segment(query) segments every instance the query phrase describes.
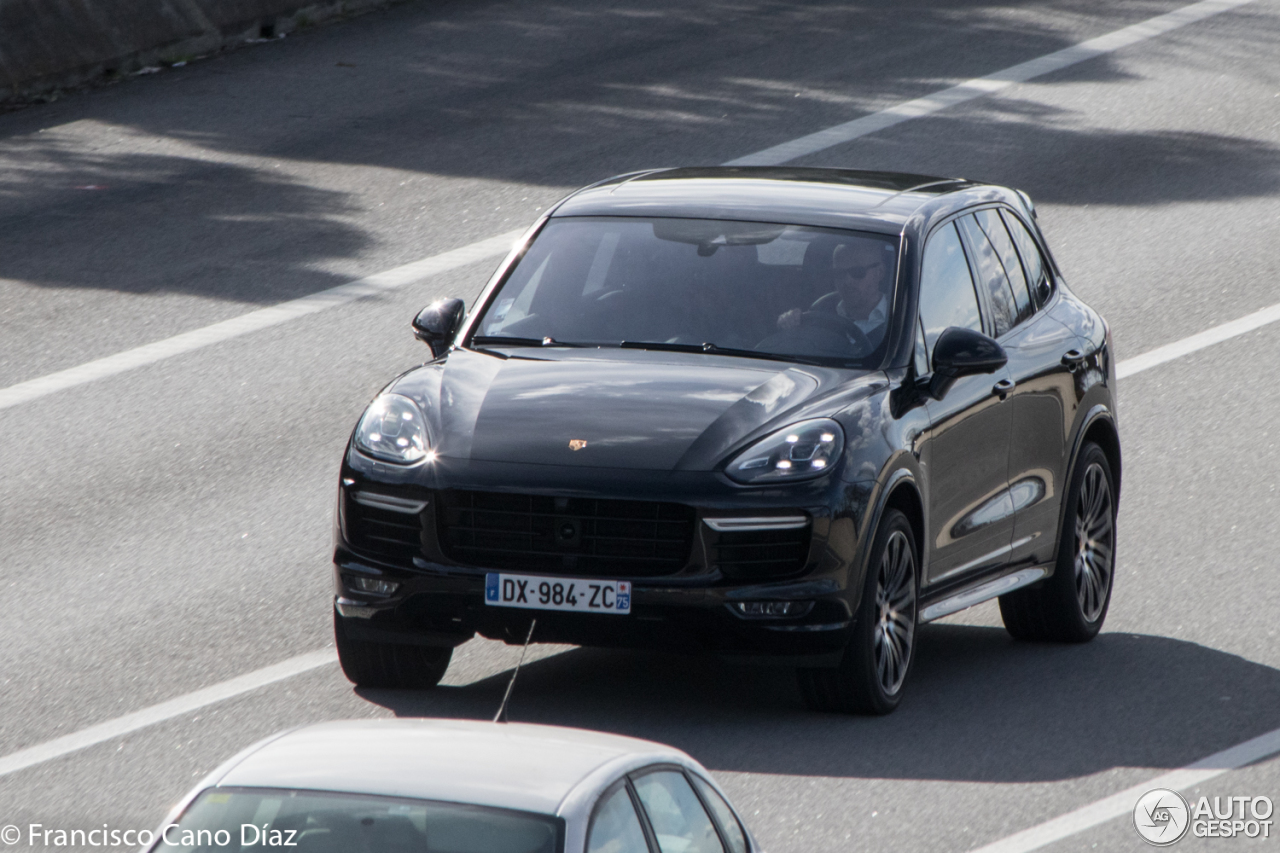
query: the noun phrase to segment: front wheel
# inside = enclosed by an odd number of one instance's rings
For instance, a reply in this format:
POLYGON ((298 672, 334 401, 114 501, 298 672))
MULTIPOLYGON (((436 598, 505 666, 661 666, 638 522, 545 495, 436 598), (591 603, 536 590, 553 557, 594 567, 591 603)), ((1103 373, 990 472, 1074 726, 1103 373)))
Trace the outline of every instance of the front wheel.
POLYGON ((334 611, 334 632, 339 661, 344 674, 356 686, 370 688, 391 688, 424 689, 435 687, 443 677, 451 660, 453 649, 380 642, 353 638, 347 632, 344 618, 334 611))
POLYGON ((918 613, 916 544, 910 522, 902 512, 891 508, 885 513, 874 541, 862 596, 852 636, 837 667, 825 669, 802 669, 798 674, 801 691, 807 707, 816 711, 880 715, 889 713, 897 707, 914 657, 918 613))
POLYGON ((1117 507, 1111 467, 1104 451, 1096 444, 1089 442, 1082 447, 1069 487, 1054 574, 1044 582, 1001 596, 999 602, 1004 625, 1013 637, 1024 640, 1085 643, 1099 632, 1108 610, 1114 579, 1117 507))

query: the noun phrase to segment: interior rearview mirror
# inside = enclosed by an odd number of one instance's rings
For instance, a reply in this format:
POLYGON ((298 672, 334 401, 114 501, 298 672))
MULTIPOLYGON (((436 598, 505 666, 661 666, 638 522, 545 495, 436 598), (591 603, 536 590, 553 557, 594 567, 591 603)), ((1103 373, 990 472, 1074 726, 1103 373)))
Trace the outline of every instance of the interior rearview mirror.
POLYGON ((465 313, 465 305, 462 299, 455 298, 445 298, 432 303, 420 311, 412 323, 415 337, 428 345, 435 357, 441 355, 458 331, 465 313))
POLYGON ((960 377, 979 374, 990 374, 1004 367, 1007 362, 1007 354, 997 341, 983 334, 966 328, 950 327, 941 334, 934 345, 933 356, 933 374, 929 389, 930 395, 941 401, 953 383, 960 377))

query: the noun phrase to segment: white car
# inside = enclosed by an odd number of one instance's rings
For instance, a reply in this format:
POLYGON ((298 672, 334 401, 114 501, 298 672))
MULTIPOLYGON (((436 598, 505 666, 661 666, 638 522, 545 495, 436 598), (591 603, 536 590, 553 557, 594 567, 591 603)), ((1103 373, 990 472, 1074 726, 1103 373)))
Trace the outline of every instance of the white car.
POLYGON ((249 851, 288 850, 305 853, 756 853, 758 847, 706 769, 683 752, 654 742, 570 728, 454 720, 393 719, 320 723, 282 733, 257 744, 223 764, 192 791, 158 829, 149 851, 249 851))

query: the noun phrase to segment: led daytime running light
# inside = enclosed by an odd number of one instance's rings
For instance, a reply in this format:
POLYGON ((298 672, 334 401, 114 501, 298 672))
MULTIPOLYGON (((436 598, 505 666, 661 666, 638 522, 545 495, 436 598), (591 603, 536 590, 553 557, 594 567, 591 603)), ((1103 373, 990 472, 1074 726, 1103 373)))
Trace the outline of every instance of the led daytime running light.
POLYGON ((361 451, 375 458, 399 464, 411 464, 435 457, 429 446, 425 417, 417 405, 409 397, 389 393, 381 395, 369 406, 356 430, 355 443, 361 451))
POLYGON ((750 484, 783 480, 798 480, 818 476, 826 472, 838 459, 843 450, 843 431, 835 421, 828 419, 817 419, 792 425, 759 441, 732 461, 726 468, 726 475, 739 483, 750 484))

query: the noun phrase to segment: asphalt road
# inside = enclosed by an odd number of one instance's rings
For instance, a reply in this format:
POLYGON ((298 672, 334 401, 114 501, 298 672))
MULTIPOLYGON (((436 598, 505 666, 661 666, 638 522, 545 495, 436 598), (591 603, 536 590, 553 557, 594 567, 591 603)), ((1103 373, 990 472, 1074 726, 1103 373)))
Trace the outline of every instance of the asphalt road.
MULTIPOLYGON (((601 0, 441 3, 421 1, 0 117, 0 389, 519 228, 570 189, 613 173, 652 166, 721 163, 1174 10, 1178 2, 805 3, 601 0)), ((697 659, 547 648, 520 678, 512 719, 591 727, 669 741, 715 771, 768 851, 969 851, 1280 726, 1280 579, 1276 573, 1280 324, 1273 324, 1122 380, 1120 395, 1125 464, 1116 591, 1104 634, 1084 648, 1013 643, 989 604, 926 627, 908 698, 890 718, 855 719, 804 712, 790 673, 697 659)), ((0 410, 0 757, 330 644, 330 523, 340 450, 362 407, 386 379, 425 357, 407 330, 411 314, 436 295, 473 296, 494 265, 493 260, 0 410)), ((1109 318, 1122 359, 1280 302, 1280 5, 1260 0, 1150 40, 796 161, 965 176, 1028 190, 1072 288, 1109 318)), ((519 649, 473 640, 435 692, 354 691, 332 664, 0 778, 0 824, 150 828, 196 778, 249 742, 288 726, 325 718, 399 715, 492 716, 519 649)), ((1193 794, 1280 796, 1280 759, 1271 758, 1203 784, 1193 794)), ((1145 850, 1126 817, 1051 843, 1045 850, 1145 850)), ((1184 839, 1179 850, 1278 849, 1271 840, 1184 839)))

